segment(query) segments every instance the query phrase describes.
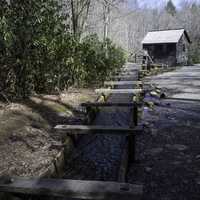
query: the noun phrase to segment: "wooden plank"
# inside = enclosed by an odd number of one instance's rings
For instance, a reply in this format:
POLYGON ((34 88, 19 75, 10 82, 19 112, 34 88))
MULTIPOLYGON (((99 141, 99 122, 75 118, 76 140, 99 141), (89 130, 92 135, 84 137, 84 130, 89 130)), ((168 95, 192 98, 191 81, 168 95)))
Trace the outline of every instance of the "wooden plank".
POLYGON ((192 103, 192 101, 196 102, 200 102, 200 99, 188 98, 182 98, 170 97, 166 97, 162 100, 166 100, 179 101, 191 101, 192 103))
POLYGON ((106 134, 117 135, 134 134, 139 134, 142 132, 142 128, 138 126, 139 127, 134 128, 122 127, 104 126, 98 126, 76 125, 58 125, 54 127, 54 129, 60 132, 66 132, 72 134, 106 134))
POLYGON ((46 196, 60 197, 78 199, 95 199, 102 200, 129 199, 131 200, 136 198, 140 199, 143 192, 143 188, 142 185, 137 185, 121 183, 114 182, 94 181, 71 180, 61 179, 48 179, 30 178, 12 177, 10 183, 3 181, 0 177, 0 192, 13 193, 46 196))
POLYGON ((127 68, 122 68, 118 70, 116 70, 116 73, 133 73, 133 74, 138 72, 138 69, 129 68, 131 69, 127 68))
POLYGON ((123 69, 128 70, 126 69, 131 70, 137 70, 141 68, 141 66, 140 65, 137 65, 133 66, 126 66, 120 69, 123 69))
MULTIPOLYGON (((159 78, 155 78, 153 82, 153 83, 158 82, 159 85, 161 81, 165 80, 169 80, 171 82, 175 81, 179 80, 177 81, 184 80, 182 81, 187 80, 191 80, 191 79, 196 81, 200 81, 200 78, 197 76, 192 76, 194 77, 190 76, 176 76, 162 77, 160 76, 159 78)), ((151 77, 147 77, 145 78, 146 80, 153 79, 151 77)), ((151 82, 152 84, 152 81, 151 82)))
POLYGON ((106 81, 105 80, 104 85, 111 86, 126 85, 131 85, 142 84, 142 81, 106 81))
POLYGON ((135 68, 121 68, 121 69, 117 71, 119 72, 138 72, 139 69, 135 68))
POLYGON ((142 89, 111 89, 104 88, 100 89, 96 89, 95 91, 96 93, 111 94, 134 94, 141 93, 142 91, 142 89))
POLYGON ((153 67, 160 67, 158 68, 163 67, 168 67, 168 65, 159 63, 154 63, 150 65, 153 67))
POLYGON ((141 103, 133 103, 135 102, 131 103, 116 103, 110 102, 102 103, 92 102, 88 102, 86 103, 82 103, 81 106, 86 107, 91 107, 89 106, 94 107, 134 107, 136 105, 140 106, 143 104, 141 103))
POLYGON ((128 145, 128 141, 127 139, 129 138, 126 138, 126 143, 123 149, 123 152, 122 153, 120 165, 118 173, 118 181, 121 182, 127 182, 127 177, 129 162, 129 154, 128 149, 129 151, 128 145))
POLYGON ((136 74, 131 75, 133 76, 127 75, 120 75, 110 76, 111 79, 124 79, 135 78, 136 76, 135 77, 136 74))
POLYGON ((149 70, 145 70, 147 69, 143 70, 140 70, 140 72, 145 73, 145 72, 149 72, 149 70))
POLYGON ((132 76, 137 75, 138 71, 130 72, 132 71, 123 71, 125 72, 120 72, 119 76, 131 76, 134 75, 132 76))

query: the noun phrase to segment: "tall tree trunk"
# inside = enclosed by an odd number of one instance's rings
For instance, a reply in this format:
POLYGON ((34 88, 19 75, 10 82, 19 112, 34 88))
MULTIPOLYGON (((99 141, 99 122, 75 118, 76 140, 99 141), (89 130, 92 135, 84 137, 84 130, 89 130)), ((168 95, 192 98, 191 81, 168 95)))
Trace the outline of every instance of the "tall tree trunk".
POLYGON ((103 37, 105 42, 106 38, 108 38, 108 33, 109 19, 110 9, 109 5, 107 1, 105 1, 104 6, 104 34, 103 37))
POLYGON ((74 37, 78 40, 80 40, 81 36, 82 32, 83 33, 89 12, 90 4, 91 0, 71 0, 71 6, 72 22, 72 26, 74 37))

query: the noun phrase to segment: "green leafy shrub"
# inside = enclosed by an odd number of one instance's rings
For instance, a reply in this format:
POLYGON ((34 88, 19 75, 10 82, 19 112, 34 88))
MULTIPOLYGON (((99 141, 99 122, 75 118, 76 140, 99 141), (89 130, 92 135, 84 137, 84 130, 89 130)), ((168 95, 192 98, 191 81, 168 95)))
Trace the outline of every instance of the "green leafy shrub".
POLYGON ((76 40, 70 31, 69 26, 66 22, 68 21, 68 16, 61 14, 62 5, 59 5, 56 0, 15 0, 9 6, 5 1, 1 1, 0 14, 0 90, 1 94, 11 99, 28 97, 33 93, 50 93, 61 90, 70 86, 88 86, 95 82, 101 82, 115 69, 121 67, 125 61, 123 50, 116 46, 109 40, 103 42, 98 39, 97 35, 93 35, 83 38, 81 42, 76 40))
POLYGON ((90 35, 83 39, 82 46, 82 64, 83 62, 85 67, 84 71, 86 72, 85 77, 85 82, 86 84, 90 84, 95 82, 100 82, 104 81, 107 76, 117 68, 120 68, 125 62, 125 58, 123 50, 121 48, 117 47, 108 39, 104 43, 99 40, 97 35, 90 35))

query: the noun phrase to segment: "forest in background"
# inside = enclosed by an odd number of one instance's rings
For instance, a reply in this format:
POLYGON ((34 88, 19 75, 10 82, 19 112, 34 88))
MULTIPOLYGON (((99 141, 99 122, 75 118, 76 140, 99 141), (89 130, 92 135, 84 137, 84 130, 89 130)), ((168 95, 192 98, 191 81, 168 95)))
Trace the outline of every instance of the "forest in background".
POLYGON ((200 62, 200 6, 199 1, 191 0, 180 0, 180 3, 178 7, 175 6, 171 0, 167 1, 159 1, 131 0, 115 0, 103 1, 108 3, 107 8, 109 4, 110 5, 107 11, 108 20, 106 20, 105 14, 105 10, 106 4, 102 6, 102 0, 93 1, 91 10, 86 29, 87 29, 88 33, 98 33, 102 38, 104 33, 102 30, 106 23, 108 24, 107 33, 106 35, 110 38, 116 43, 125 49, 129 52, 136 52, 141 49, 141 42, 144 37, 148 31, 157 30, 173 29, 177 29, 184 28, 188 33, 192 42, 190 46, 189 56, 191 63, 200 62))
POLYGON ((141 41, 147 32, 151 30, 155 30, 185 28, 188 32, 191 38, 192 42, 190 49, 190 62, 200 62, 200 8, 199 4, 189 1, 182 1, 181 6, 177 9, 170 0, 165 4, 156 8, 149 7, 148 4, 141 7, 137 0, 128 1, 126 0, 22 0, 0 0, 0 7, 0 98, 9 100, 28 97, 35 93, 53 93, 61 91, 71 86, 80 87, 86 87, 94 84, 103 82, 108 75, 124 64, 129 53, 136 52, 141 49, 141 41))

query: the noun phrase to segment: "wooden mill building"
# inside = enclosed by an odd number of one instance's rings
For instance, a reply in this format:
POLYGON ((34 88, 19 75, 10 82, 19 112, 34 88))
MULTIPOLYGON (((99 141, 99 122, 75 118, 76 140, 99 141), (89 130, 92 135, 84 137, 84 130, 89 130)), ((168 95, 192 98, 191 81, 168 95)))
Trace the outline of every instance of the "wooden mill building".
POLYGON ((188 33, 183 29, 179 29, 177 30, 172 30, 154 31, 148 32, 142 42, 143 48, 143 50, 146 50, 151 57, 155 63, 162 63, 167 64, 170 66, 182 64, 187 64, 188 62, 188 49, 189 45, 191 42, 188 33))

